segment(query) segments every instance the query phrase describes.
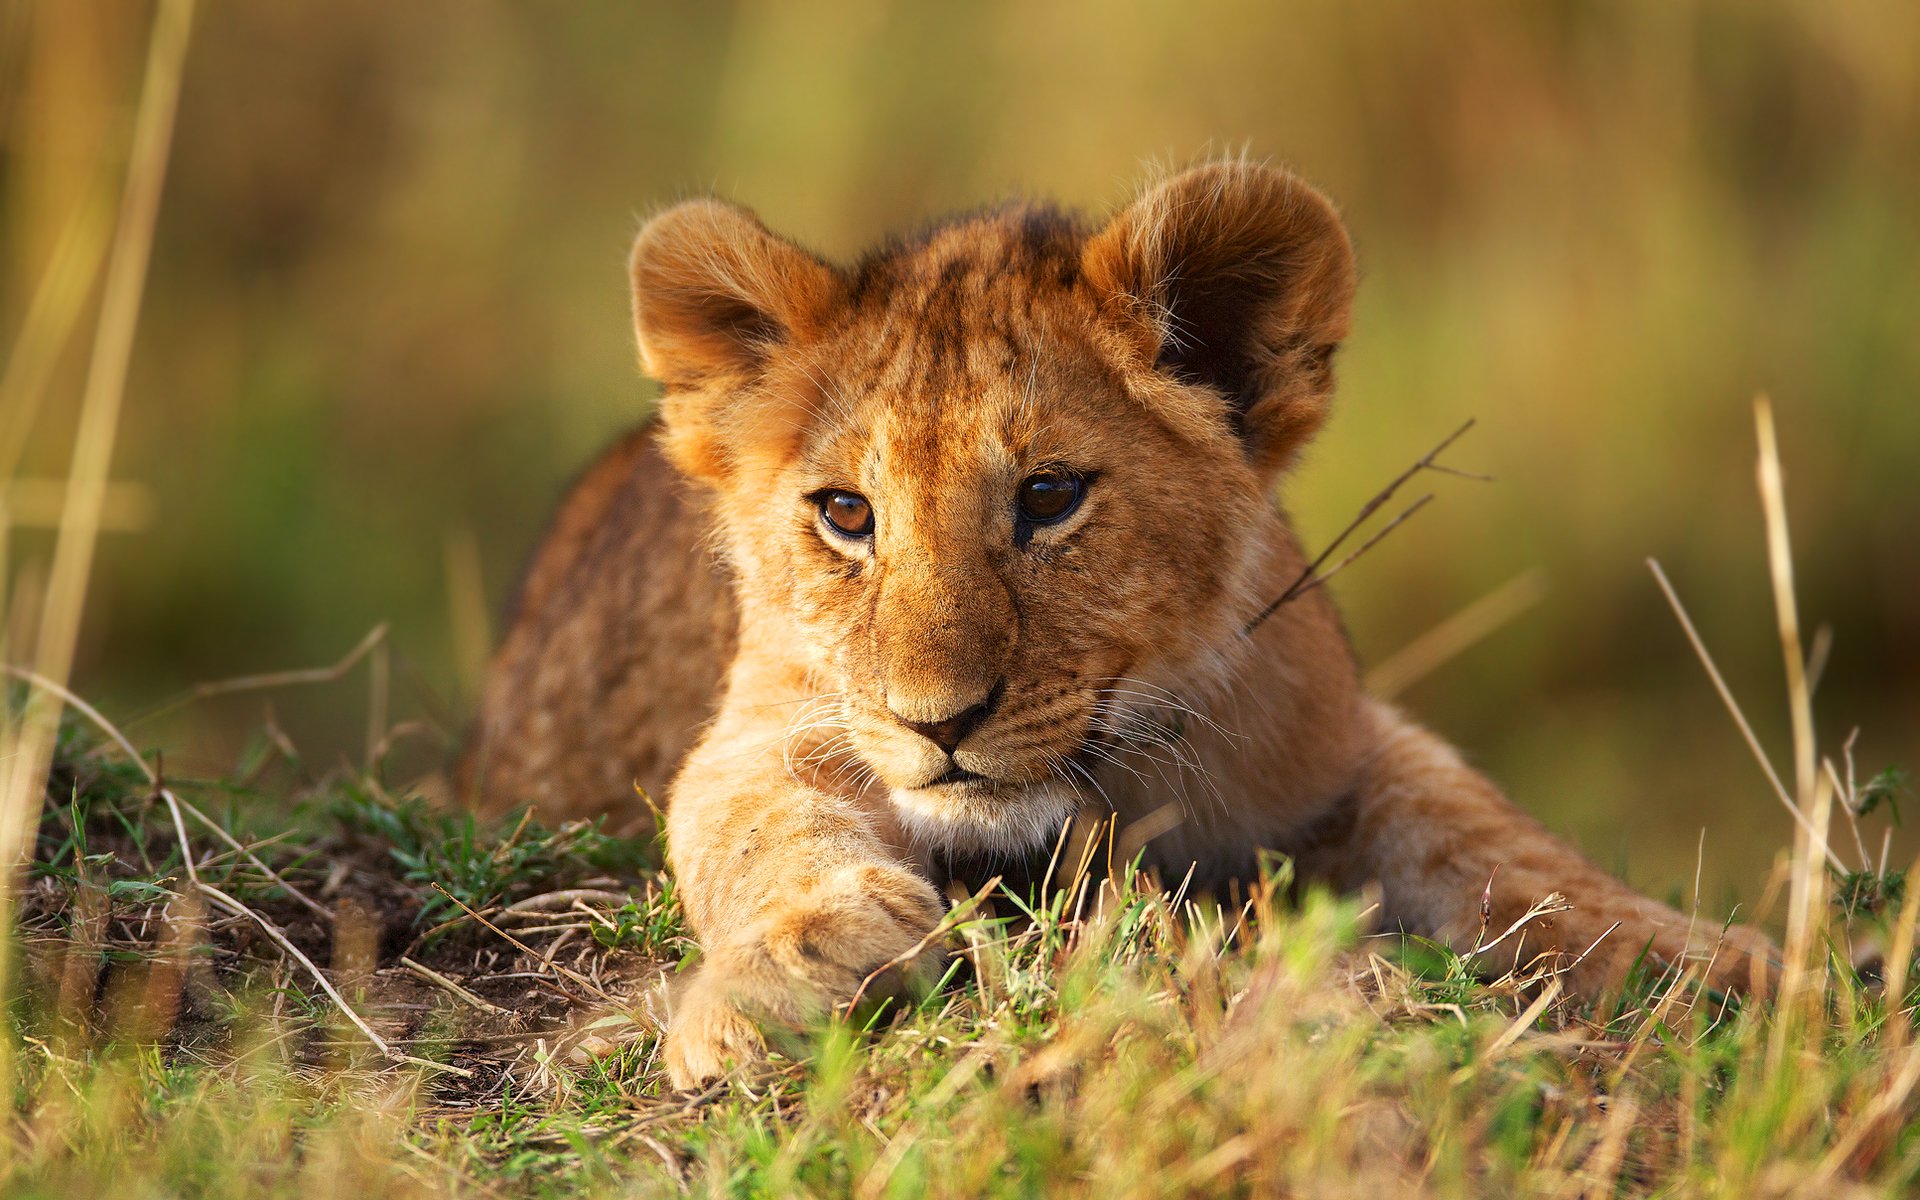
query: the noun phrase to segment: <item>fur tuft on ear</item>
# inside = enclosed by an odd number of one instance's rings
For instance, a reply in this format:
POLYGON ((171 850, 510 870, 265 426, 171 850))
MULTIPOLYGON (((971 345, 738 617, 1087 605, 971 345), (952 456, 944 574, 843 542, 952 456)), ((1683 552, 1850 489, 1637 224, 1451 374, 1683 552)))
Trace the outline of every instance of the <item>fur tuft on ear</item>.
POLYGON ((664 385, 667 394, 662 406, 668 452, 684 471, 709 478, 722 471, 726 457, 717 434, 722 427, 736 427, 751 415, 736 411, 764 370, 770 354, 811 337, 829 319, 844 292, 840 276, 820 259, 769 232, 751 212, 712 198, 680 203, 649 220, 637 236, 630 262, 636 332, 641 368, 664 385))
POLYGON ((1236 160, 1205 164, 1155 182, 1088 242, 1083 253, 1084 275, 1119 309, 1147 363, 1180 383, 1208 387, 1225 403, 1224 418, 1246 444, 1250 459, 1264 472, 1281 469, 1324 420, 1333 387, 1331 356, 1347 333, 1355 275, 1352 247, 1334 208, 1321 194, 1285 169, 1236 160))

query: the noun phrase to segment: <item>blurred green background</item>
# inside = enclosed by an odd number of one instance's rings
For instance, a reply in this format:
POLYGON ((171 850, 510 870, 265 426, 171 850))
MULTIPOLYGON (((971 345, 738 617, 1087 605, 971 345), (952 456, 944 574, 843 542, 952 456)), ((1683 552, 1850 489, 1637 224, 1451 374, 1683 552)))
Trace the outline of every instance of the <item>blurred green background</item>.
MULTIPOLYGON (((1448 461, 1498 476, 1491 486, 1436 478, 1440 500, 1338 581, 1360 652, 1374 663, 1522 572, 1540 571, 1546 597, 1404 696, 1550 823, 1656 892, 1690 886, 1703 829, 1709 898, 1752 897, 1789 830, 1641 562, 1665 562, 1783 769, 1788 766, 1784 695, 1753 476, 1752 396, 1768 391, 1779 409, 1805 619, 1835 632, 1819 699, 1828 750, 1859 724, 1862 771, 1920 757, 1920 5, 1749 0, 1596 3, 1150 4, 511 4, 472 0, 203 4, 195 33, 115 473, 152 494, 146 527, 104 541, 77 686, 119 714, 136 713, 203 679, 333 661, 378 621, 393 621, 396 709, 460 720, 477 666, 476 608, 495 609, 565 479, 652 401, 631 352, 622 260, 643 214, 688 192, 721 191, 828 254, 847 257, 887 231, 1019 191, 1098 208, 1123 202, 1143 165, 1243 147, 1290 163, 1337 198, 1358 243, 1364 276, 1335 419, 1285 493, 1312 543, 1324 541, 1390 476, 1470 415, 1481 422, 1448 461)), ((137 3, 5 0, 0 15, 0 346, 8 345, 56 243, 91 189, 118 184, 150 12, 137 3)), ((224 768, 267 708, 313 760, 359 752, 364 685, 203 702, 140 729, 185 770, 224 768)), ((29 474, 62 474, 85 355, 85 324, 55 376, 26 454, 29 474)), ((31 581, 50 539, 27 529, 9 547, 16 576, 31 581)))

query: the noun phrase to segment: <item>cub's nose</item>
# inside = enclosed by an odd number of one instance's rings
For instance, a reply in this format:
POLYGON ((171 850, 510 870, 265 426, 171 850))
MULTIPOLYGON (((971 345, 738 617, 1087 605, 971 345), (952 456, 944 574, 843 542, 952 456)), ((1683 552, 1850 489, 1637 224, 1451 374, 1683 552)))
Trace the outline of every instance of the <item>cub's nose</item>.
POLYGON ((999 702, 1003 689, 1003 681, 995 684, 984 699, 951 716, 935 721, 918 721, 905 718, 896 711, 892 713, 903 725, 933 742, 950 755, 963 740, 989 717, 999 702))

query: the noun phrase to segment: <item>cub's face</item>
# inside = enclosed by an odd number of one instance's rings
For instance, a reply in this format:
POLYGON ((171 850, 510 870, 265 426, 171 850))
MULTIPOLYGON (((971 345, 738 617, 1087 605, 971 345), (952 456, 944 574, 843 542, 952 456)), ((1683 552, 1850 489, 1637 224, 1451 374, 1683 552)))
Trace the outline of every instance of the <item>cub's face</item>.
POLYGON ((910 831, 935 846, 1008 850, 1045 842, 1085 796, 1099 799, 1095 771, 1131 743, 1156 737, 1185 694, 1221 679, 1263 597, 1254 592, 1270 478, 1322 418, 1331 349, 1343 333, 1352 273, 1345 235, 1323 200, 1283 171, 1231 162, 1168 179, 1093 235, 1049 212, 1016 209, 959 222, 841 272, 774 238, 743 212, 707 201, 679 207, 648 224, 634 257, 642 361, 666 386, 667 441, 677 464, 716 489, 727 553, 737 567, 746 647, 758 627, 808 664, 821 695, 795 718, 827 735, 813 739, 823 774, 883 785, 910 831))

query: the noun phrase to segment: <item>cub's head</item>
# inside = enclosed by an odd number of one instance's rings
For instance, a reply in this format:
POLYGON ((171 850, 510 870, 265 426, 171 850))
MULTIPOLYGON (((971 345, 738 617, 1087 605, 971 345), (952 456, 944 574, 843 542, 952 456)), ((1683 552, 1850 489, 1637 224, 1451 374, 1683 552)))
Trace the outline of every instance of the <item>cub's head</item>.
POLYGON ((1331 390, 1330 356, 1346 331, 1354 276, 1349 241, 1327 200, 1284 170, 1228 161, 1162 179, 1098 229, 1045 208, 1013 207, 958 221, 839 269, 769 232, 748 212, 713 200, 690 201, 656 216, 641 232, 631 261, 642 366, 662 383, 666 447, 681 470, 714 489, 723 547, 738 577, 744 646, 803 660, 821 697, 807 718, 830 726, 836 748, 886 788, 917 837, 955 849, 1019 849, 1047 839, 1091 786, 1093 769, 1157 710, 1223 680, 1263 599, 1253 578, 1273 537, 1269 484, 1323 419, 1331 390))

